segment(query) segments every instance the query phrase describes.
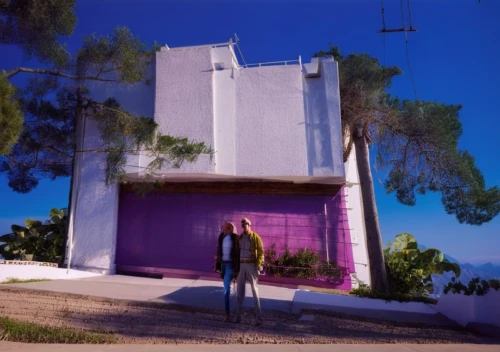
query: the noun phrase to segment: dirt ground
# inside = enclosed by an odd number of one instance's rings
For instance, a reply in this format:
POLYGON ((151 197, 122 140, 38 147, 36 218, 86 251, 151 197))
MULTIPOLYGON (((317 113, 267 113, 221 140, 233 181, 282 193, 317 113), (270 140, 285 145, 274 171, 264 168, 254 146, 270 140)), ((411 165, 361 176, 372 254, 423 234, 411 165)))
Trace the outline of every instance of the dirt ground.
POLYGON ((145 303, 23 289, 8 286, 0 288, 0 316, 6 316, 45 325, 81 328, 86 330, 115 332, 119 339, 119 343, 211 343, 217 344, 240 343, 300 344, 305 343, 368 343, 500 343, 498 340, 493 340, 459 328, 390 322, 323 312, 303 312, 314 315, 314 321, 301 321, 299 315, 264 310, 264 322, 259 328, 253 325, 254 317, 251 312, 245 315, 240 324, 222 322, 224 310, 204 309, 149 302, 145 303))

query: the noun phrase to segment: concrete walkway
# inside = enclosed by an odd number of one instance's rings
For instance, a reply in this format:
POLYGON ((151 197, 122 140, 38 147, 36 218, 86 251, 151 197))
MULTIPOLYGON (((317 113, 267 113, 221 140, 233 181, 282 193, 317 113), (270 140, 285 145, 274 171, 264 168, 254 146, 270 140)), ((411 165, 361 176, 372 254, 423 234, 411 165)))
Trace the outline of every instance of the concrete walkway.
POLYGON ((445 345, 412 345, 378 344, 374 345, 362 344, 343 345, 339 344, 335 345, 62 345, 40 344, 24 344, 18 343, 0 342, 0 352, 50 352, 54 351, 95 352, 130 352, 134 351, 143 352, 155 352, 159 351, 166 352, 258 352, 266 351, 273 352, 353 352, 357 351, 366 352, 465 352, 479 352, 500 351, 500 346, 490 345, 473 345, 461 344, 455 345, 451 344, 445 345))
MULTIPOLYGON (((65 293, 69 293, 117 299, 171 303, 206 308, 216 308, 223 309, 223 285, 221 281, 176 279, 173 278, 157 279, 117 275, 104 276, 75 280, 57 280, 24 284, 12 284, 11 286, 65 293)), ((272 309, 291 313, 294 295, 296 290, 260 285, 259 290, 262 309, 272 309)), ((254 306, 250 288, 247 284, 247 295, 244 305, 250 307, 254 306)), ((232 292, 232 304, 235 304, 233 287, 232 292)))
MULTIPOLYGON (((171 303, 206 308, 223 308, 223 286, 221 281, 176 279, 172 278, 156 279, 116 275, 93 277, 75 280, 59 280, 11 285, 18 287, 117 299, 171 303)), ((456 325, 452 321, 434 311, 431 307, 422 303, 405 303, 393 302, 389 303, 379 300, 362 299, 357 297, 327 294, 263 285, 259 285, 259 291, 262 309, 276 310, 291 313, 297 313, 302 309, 324 309, 346 314, 398 321, 445 325, 456 325)), ((244 306, 249 307, 254 306, 250 288, 247 284, 244 306)), ((232 306, 235 307, 234 288, 232 289, 232 306)))

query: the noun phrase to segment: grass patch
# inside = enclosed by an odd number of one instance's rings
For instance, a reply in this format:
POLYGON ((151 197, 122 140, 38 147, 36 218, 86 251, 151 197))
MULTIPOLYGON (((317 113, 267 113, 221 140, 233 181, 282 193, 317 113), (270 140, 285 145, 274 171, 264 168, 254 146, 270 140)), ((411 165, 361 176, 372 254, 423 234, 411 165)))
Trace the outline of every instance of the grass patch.
POLYGON ((367 287, 363 287, 351 289, 351 291, 346 291, 335 289, 322 288, 305 286, 299 286, 299 289, 305 289, 314 292, 338 295, 348 296, 352 295, 363 298, 382 299, 388 302, 392 301, 405 302, 421 302, 429 304, 437 304, 437 300, 424 296, 418 296, 409 294, 393 293, 382 293, 374 291, 367 287))
POLYGON ((51 281, 51 280, 46 278, 34 279, 24 279, 26 280, 10 277, 0 283, 1 284, 12 284, 25 283, 40 282, 47 281, 51 281))
POLYGON ((34 343, 82 344, 107 344, 116 343, 117 339, 115 335, 111 333, 104 333, 90 332, 69 328, 42 326, 34 323, 22 321, 5 317, 0 317, 0 340, 13 342, 34 343))
POLYGON ((437 300, 424 296, 399 293, 385 293, 374 291, 367 287, 361 287, 350 290, 350 294, 363 298, 382 299, 388 302, 390 301, 407 302, 420 302, 430 304, 437 304, 437 300))
POLYGON ((306 290, 313 292, 323 293, 337 295, 349 296, 349 291, 327 288, 318 287, 310 286, 300 285, 296 288, 306 290))

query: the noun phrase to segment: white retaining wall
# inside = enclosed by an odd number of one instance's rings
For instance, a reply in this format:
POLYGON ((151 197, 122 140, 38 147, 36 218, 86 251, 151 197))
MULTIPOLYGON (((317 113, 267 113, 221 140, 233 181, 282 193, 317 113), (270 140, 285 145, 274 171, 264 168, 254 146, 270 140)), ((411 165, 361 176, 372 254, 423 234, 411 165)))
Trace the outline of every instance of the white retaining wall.
POLYGON ((378 299, 364 298, 352 296, 331 294, 320 293, 303 290, 297 290, 294 299, 293 313, 296 313, 305 308, 313 308, 318 306, 331 307, 339 307, 378 311, 391 311, 398 312, 417 313, 434 315, 436 312, 430 305, 420 302, 404 302, 392 301, 388 302, 384 300, 378 299))
POLYGON ((442 295, 439 299, 438 303, 435 307, 435 310, 458 322, 460 325, 465 326, 469 323, 481 323, 494 325, 500 327, 500 291, 496 291, 492 289, 485 295, 481 296, 474 295, 470 296, 466 296, 462 294, 456 294, 450 293, 442 295))
POLYGON ((63 269, 51 267, 45 267, 30 265, 2 265, 0 268, 0 283, 10 278, 16 278, 21 280, 36 279, 48 279, 52 280, 69 279, 76 279, 99 276, 101 275, 90 272, 71 269, 68 274, 67 269, 63 269))

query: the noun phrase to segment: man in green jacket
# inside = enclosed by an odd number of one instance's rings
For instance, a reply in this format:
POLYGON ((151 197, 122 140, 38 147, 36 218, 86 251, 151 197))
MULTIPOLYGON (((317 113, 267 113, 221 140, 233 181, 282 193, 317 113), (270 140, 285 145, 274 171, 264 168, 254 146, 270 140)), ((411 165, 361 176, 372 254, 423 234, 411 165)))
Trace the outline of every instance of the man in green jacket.
POLYGON ((251 230, 251 223, 249 219, 244 218, 240 221, 244 232, 240 236, 239 240, 240 256, 240 269, 237 280, 237 303, 238 307, 235 322, 240 322, 243 304, 245 297, 245 289, 246 281, 250 282, 253 295, 256 314, 256 325, 262 325, 262 320, 260 302, 257 283, 258 283, 258 276, 262 270, 262 266, 264 259, 264 253, 262 241, 259 235, 251 230))

